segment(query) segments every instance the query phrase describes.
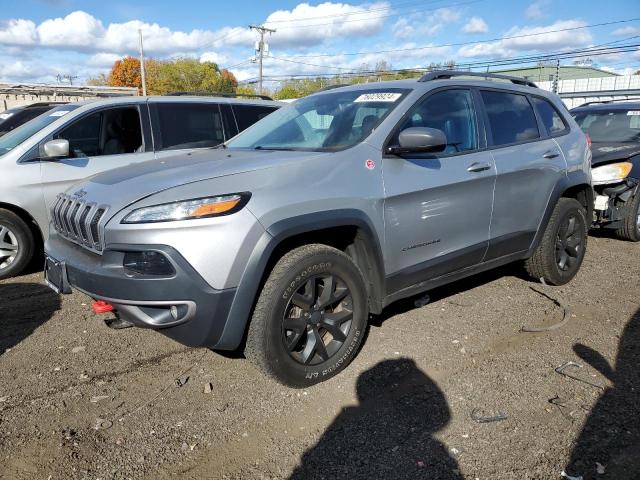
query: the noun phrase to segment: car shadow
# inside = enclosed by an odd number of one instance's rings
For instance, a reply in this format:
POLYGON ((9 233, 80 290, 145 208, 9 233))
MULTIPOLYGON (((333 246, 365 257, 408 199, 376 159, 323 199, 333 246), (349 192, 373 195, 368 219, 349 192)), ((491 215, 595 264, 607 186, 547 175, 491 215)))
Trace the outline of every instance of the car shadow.
POLYGON ((32 283, 8 283, 0 285, 0 355, 19 343, 41 325, 45 323, 61 306, 60 297, 48 287, 42 284, 32 283))
POLYGON ((582 360, 590 365, 612 382, 613 386, 606 389, 591 411, 575 444, 566 470, 569 475, 583 476, 584 480, 595 479, 623 479, 640 478, 640 308, 631 318, 625 327, 619 343, 617 356, 614 367, 598 352, 587 346, 580 344, 574 345, 574 351, 582 360), (596 461, 604 467, 604 473, 598 473, 596 461))
POLYGON ((416 308, 416 301, 428 294, 429 300, 429 304, 435 302, 495 281, 506 276, 514 277, 528 281, 534 281, 527 274, 521 262, 516 262, 509 264, 476 274, 414 296, 399 300, 387 306, 380 315, 372 315, 368 324, 379 328, 387 319, 407 312, 416 308))
POLYGON ((323 434, 317 444, 305 452, 298 467, 292 473, 289 479, 400 479, 462 479, 457 462, 450 454, 448 450, 434 435, 449 423, 451 415, 445 396, 433 380, 419 369, 413 360, 405 358, 382 361, 359 376, 356 388, 359 403, 356 407, 345 407, 323 434))

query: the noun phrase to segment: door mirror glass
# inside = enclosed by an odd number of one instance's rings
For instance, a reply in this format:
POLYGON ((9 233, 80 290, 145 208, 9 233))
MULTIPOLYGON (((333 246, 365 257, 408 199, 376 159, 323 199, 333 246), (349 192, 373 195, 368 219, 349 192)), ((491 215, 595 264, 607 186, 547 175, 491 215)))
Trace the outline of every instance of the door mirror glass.
POLYGON ((69 156, 69 141, 65 139, 55 139, 47 141, 43 146, 42 149, 42 157, 51 159, 60 158, 65 158, 69 156))
POLYGON ((401 131, 398 138, 398 146, 389 147, 389 153, 395 154, 408 153, 435 152, 440 152, 444 151, 447 145, 447 139, 445 133, 438 129, 426 127, 410 127, 401 131))

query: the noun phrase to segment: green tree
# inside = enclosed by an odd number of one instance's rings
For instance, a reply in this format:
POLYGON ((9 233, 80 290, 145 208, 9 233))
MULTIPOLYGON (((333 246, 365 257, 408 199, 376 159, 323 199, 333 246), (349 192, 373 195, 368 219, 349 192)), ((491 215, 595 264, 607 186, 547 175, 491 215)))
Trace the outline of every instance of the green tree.
POLYGON ((196 59, 186 58, 181 58, 171 61, 164 62, 160 65, 158 82, 163 93, 178 92, 178 91, 191 92, 219 92, 234 93, 237 86, 237 81, 231 72, 225 69, 221 71, 216 63, 210 62, 201 62, 196 59))

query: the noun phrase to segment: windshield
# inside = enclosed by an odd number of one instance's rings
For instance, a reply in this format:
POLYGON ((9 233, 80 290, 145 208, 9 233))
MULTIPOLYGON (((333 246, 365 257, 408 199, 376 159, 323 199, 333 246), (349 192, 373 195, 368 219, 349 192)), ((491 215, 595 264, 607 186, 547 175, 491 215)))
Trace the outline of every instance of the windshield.
POLYGON ((585 112, 578 112, 574 113, 574 118, 583 131, 588 134, 592 142, 640 142, 640 110, 601 110, 585 112))
POLYGON ((3 155, 22 143, 36 133, 55 121, 62 116, 79 107, 79 105, 75 105, 67 104, 54 108, 31 120, 1 137, 0 138, 0 155, 3 155))
POLYGON ((271 114, 234 138, 226 144, 227 148, 277 150, 326 151, 333 151, 345 149, 363 141, 402 100, 410 90, 394 88, 372 89, 325 93, 303 98, 271 114))

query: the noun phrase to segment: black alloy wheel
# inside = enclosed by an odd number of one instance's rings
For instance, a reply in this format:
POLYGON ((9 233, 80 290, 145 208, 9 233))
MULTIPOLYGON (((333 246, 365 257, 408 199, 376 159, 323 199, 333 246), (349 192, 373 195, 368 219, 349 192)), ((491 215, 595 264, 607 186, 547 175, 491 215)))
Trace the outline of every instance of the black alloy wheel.
POLYGON ((316 365, 328 360, 338 352, 348 337, 353 317, 353 311, 351 295, 347 286, 337 275, 327 274, 312 277, 290 296, 285 312, 282 324, 282 340, 289 354, 296 362, 306 365, 316 365))

